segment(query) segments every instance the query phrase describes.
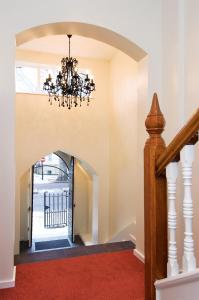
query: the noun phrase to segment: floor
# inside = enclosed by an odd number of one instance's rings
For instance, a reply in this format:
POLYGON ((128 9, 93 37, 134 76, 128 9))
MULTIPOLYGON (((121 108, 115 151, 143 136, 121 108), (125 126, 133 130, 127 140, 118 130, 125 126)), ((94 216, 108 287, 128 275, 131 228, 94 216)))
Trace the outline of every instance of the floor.
POLYGON ((120 243, 115 243, 95 246, 74 248, 73 252, 82 248, 82 253, 78 253, 77 257, 68 257, 66 248, 63 258, 57 253, 53 259, 46 256, 40 258, 41 260, 45 259, 47 261, 38 261, 38 257, 37 253, 30 255, 32 263, 17 264, 16 269, 16 283, 14 288, 10 289, 4 289, 0 290, 0 299, 5 300, 96 300, 144 300, 144 264, 137 259, 133 254, 131 242, 122 242, 120 243))
MULTIPOLYGON (((35 242, 39 241, 37 240, 33 240, 32 242, 32 246, 30 249, 28 246, 28 241, 24 242, 23 240, 20 244, 20 256, 22 256, 27 255, 33 253, 37 253, 41 251, 35 251, 35 242)), ((73 243, 66 237, 68 236, 61 237, 57 237, 56 240, 62 239, 66 239, 67 238, 70 244, 70 248, 81 247, 79 246, 84 246, 84 242, 83 241, 79 235, 75 235, 75 239, 73 243)), ((50 238, 46 239, 42 239, 42 241, 51 241, 56 239, 50 238)), ((47 251, 55 251, 59 249, 53 249, 49 250, 47 251)), ((45 250, 40 250, 43 251, 45 250)))
POLYGON ((15 265, 32 262, 51 260, 63 258, 82 256, 90 255, 91 254, 104 253, 115 252, 125 250, 132 250, 136 247, 135 246, 131 241, 125 241, 121 242, 109 243, 89 246, 82 246, 71 248, 60 249, 47 251, 42 251, 31 253, 27 252, 23 252, 19 255, 15 255, 15 265))

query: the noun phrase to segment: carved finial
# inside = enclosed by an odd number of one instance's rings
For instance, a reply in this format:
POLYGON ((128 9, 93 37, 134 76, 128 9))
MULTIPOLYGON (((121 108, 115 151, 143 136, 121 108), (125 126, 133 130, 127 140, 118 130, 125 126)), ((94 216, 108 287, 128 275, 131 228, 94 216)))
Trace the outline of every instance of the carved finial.
POLYGON ((162 131, 163 132, 165 125, 165 120, 163 115, 160 109, 157 95, 158 94, 154 93, 151 107, 150 111, 145 122, 146 129, 150 136, 154 136, 161 135, 162 131))

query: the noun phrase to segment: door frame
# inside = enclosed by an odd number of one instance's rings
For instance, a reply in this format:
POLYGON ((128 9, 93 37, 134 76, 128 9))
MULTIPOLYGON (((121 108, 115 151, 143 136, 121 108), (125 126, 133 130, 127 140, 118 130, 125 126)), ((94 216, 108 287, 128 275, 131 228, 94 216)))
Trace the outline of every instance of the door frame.
POLYGON ((30 182, 31 190, 31 201, 30 205, 28 209, 30 217, 29 232, 30 230, 29 235, 29 248, 33 247, 32 246, 32 238, 33 222, 33 205, 34 189, 34 164, 31 169, 31 184, 30 182))
MULTIPOLYGON (((29 228, 30 232, 29 237, 29 248, 33 247, 32 246, 33 227, 33 207, 34 189, 34 177, 35 165, 33 165, 31 169, 31 204, 29 207, 30 221, 29 228)), ((72 232, 71 237, 72 235, 72 240, 70 240, 74 243, 75 242, 74 223, 74 206, 75 208, 74 199, 74 175, 75 163, 75 159, 72 155, 71 158, 71 160, 73 164, 72 176, 71 181, 72 187, 71 191, 72 207, 72 232)), ((67 163, 58 155, 54 152, 52 152, 56 155, 61 159, 63 160, 66 165, 67 169, 68 168, 67 163)), ((66 237, 69 238, 69 236, 66 237)))

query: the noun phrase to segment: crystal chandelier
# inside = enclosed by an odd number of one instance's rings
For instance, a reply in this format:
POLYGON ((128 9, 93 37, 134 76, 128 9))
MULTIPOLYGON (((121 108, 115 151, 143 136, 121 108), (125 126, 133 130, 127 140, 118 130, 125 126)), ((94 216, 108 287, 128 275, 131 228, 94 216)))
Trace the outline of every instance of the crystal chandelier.
POLYGON ((50 103, 52 106, 53 100, 58 102, 59 107, 67 107, 69 110, 73 107, 81 106, 82 101, 86 101, 89 106, 91 92, 92 93, 95 89, 95 84, 93 79, 89 78, 88 74, 78 73, 77 68, 78 63, 77 59, 70 56, 70 40, 73 35, 67 35, 69 42, 69 50, 68 57, 62 58, 61 63, 61 70, 56 77, 55 83, 54 83, 50 74, 44 83, 43 88, 48 94, 50 103))

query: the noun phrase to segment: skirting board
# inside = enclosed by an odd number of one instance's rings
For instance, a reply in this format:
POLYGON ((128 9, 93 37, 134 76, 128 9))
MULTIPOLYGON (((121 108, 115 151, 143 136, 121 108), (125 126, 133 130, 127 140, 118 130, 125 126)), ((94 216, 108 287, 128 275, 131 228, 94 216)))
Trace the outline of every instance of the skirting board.
POLYGON ((129 234, 131 242, 132 241, 135 245, 136 243, 136 238, 133 234, 129 234))
POLYGON ((13 272, 13 276, 11 280, 0 281, 0 289, 11 288, 15 286, 16 270, 16 266, 14 266, 13 272))
POLYGON ((141 252, 136 249, 134 249, 134 254, 138 259, 144 263, 145 263, 145 258, 142 252, 141 252))

